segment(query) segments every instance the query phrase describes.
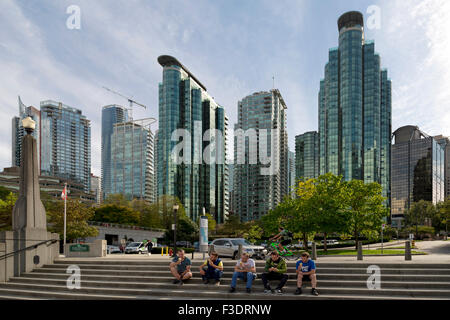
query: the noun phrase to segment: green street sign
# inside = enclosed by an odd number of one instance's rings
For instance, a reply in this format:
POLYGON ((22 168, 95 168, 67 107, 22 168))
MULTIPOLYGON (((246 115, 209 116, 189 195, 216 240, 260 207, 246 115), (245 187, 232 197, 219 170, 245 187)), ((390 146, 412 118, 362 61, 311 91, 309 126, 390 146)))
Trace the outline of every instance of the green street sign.
POLYGON ((89 245, 77 244, 70 246, 70 252, 89 252, 90 250, 89 245))

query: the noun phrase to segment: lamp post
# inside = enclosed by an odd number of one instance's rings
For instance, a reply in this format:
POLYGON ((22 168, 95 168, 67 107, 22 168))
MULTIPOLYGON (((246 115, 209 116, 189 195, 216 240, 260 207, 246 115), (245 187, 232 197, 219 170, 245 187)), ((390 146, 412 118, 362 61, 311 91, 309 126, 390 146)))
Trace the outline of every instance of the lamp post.
POLYGON ((25 130, 27 133, 28 134, 32 134, 32 133, 35 129, 36 124, 34 120, 30 117, 27 117, 22 120, 22 125, 25 130))
POLYGON ((175 257, 177 253, 177 244, 176 240, 177 222, 177 212, 179 208, 179 206, 178 204, 174 204, 173 206, 174 214, 174 248, 173 256, 175 257))

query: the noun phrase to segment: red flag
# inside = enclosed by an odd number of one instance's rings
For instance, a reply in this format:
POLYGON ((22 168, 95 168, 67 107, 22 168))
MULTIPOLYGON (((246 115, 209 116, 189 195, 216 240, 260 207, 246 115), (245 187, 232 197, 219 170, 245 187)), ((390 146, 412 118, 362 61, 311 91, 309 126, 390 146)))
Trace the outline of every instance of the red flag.
POLYGON ((64 200, 68 199, 67 198, 67 191, 65 186, 61 194, 61 198, 64 200))

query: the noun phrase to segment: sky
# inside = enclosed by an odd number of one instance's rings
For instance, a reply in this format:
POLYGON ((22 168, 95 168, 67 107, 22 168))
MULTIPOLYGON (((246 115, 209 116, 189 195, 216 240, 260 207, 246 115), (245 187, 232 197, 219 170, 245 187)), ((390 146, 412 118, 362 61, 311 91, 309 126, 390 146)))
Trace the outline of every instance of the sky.
MULTIPOLYGON (((225 108, 232 129, 236 119, 238 101, 251 93, 273 89, 273 85, 279 89, 287 105, 287 124, 290 151, 295 149, 295 135, 318 129, 318 91, 328 57, 328 50, 338 45, 337 18, 346 11, 357 10, 364 14, 366 24, 365 39, 375 41, 375 49, 380 54, 382 68, 386 68, 392 83, 393 130, 404 125, 417 125, 429 135, 450 134, 450 0, 345 0, 279 0, 275 1, 255 0, 169 0, 43 0, 39 1, 19 0, 0 0, 0 169, 11 166, 11 119, 18 114, 17 95, 28 105, 39 106, 40 101, 51 99, 79 109, 91 120, 91 144, 92 171, 96 176, 101 174, 101 108, 109 104, 127 104, 126 100, 103 89, 105 86, 131 97, 149 108, 134 107, 133 118, 158 117, 158 84, 162 79, 162 68, 157 61, 159 55, 172 55, 187 67, 206 87, 211 96, 225 108), (69 29, 66 24, 72 12, 67 13, 67 8, 74 4, 80 8, 80 29, 69 29)), ((157 123, 151 129, 157 130, 157 123)))

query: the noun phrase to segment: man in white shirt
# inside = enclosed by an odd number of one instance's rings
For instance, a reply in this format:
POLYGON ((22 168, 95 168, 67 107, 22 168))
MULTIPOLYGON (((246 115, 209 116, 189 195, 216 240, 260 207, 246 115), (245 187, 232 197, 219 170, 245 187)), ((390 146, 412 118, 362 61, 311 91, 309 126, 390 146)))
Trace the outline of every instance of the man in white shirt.
POLYGON ((251 293, 251 288, 253 280, 256 278, 256 272, 255 261, 249 257, 249 253, 243 252, 241 258, 237 263, 234 269, 231 286, 230 292, 232 293, 236 291, 236 287, 237 279, 239 278, 246 281, 246 289, 247 293, 251 293))

